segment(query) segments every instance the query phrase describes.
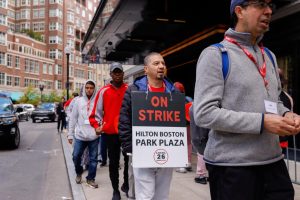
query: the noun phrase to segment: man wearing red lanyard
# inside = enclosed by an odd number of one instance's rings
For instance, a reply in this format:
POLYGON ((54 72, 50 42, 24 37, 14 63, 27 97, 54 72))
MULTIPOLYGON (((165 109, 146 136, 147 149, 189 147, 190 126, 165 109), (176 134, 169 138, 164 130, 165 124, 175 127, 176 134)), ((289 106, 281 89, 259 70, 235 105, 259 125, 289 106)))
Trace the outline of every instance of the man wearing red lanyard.
POLYGON ((300 116, 286 108, 279 99, 281 88, 279 77, 276 69, 277 65, 275 55, 271 53, 275 62, 274 66, 270 57, 266 55, 261 41, 265 32, 269 29, 273 6, 271 0, 232 0, 230 10, 234 26, 226 31, 224 39, 221 43, 227 51, 229 59, 229 73, 224 79, 222 71, 222 58, 220 49, 214 46, 207 47, 201 54, 197 63, 197 68, 194 101, 194 112, 195 122, 197 126, 210 129, 209 137, 204 154, 204 158, 209 174, 210 191, 212 200, 248 200, 267 199, 290 200, 294 199, 294 191, 283 157, 279 144, 279 135, 296 135, 300 130, 300 116))
POLYGON ((89 121, 89 116, 94 105, 94 100, 96 92, 95 88, 95 84, 92 80, 88 80, 85 85, 83 95, 77 99, 74 103, 73 109, 70 118, 69 125, 68 140, 71 145, 75 139, 73 154, 73 159, 75 170, 77 175, 75 180, 77 184, 81 184, 81 177, 83 172, 83 168, 81 164, 82 156, 87 146, 89 154, 88 174, 86 178, 88 186, 94 188, 98 188, 98 184, 95 183, 96 172, 97 168, 98 142, 98 136, 89 121))
MULTIPOLYGON (((89 118, 91 124, 99 135, 102 134, 105 138, 106 143, 108 152, 109 164, 109 174, 111 182, 113 189, 113 195, 112 200, 117 200, 121 199, 119 188, 119 172, 120 150, 120 145, 118 129, 119 118, 119 114, 124 94, 128 86, 123 80, 124 75, 123 68, 121 64, 117 62, 113 62, 110 66, 110 75, 112 79, 111 83, 107 85, 100 89, 96 96, 95 100, 95 104, 92 112, 89 118)), ((124 156, 125 163, 124 164, 124 183, 121 188, 127 194, 129 185, 128 180, 128 158, 126 154, 124 156)))
MULTIPOLYGON (((132 85, 129 86, 124 96, 120 113, 119 124, 119 132, 122 146, 123 150, 127 153, 133 153, 132 150, 132 115, 131 92, 135 91, 152 92, 161 92, 172 93, 176 92, 176 91, 172 83, 165 77, 166 68, 164 60, 162 56, 158 53, 152 52, 145 57, 144 62, 144 70, 146 75, 137 78, 132 85)), ((133 171, 135 183, 135 194, 136 200, 144 200, 148 199, 155 200, 167 200, 169 195, 170 183, 171 183, 173 168, 133 168, 133 171)))

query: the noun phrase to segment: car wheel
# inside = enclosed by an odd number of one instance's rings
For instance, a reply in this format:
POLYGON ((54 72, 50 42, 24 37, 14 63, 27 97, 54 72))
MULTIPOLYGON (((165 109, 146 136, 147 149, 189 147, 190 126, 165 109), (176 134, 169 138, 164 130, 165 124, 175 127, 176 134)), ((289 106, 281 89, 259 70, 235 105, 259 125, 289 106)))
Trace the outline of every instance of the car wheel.
POLYGON ((15 134, 11 135, 10 134, 9 141, 9 146, 13 149, 15 149, 19 147, 20 141, 20 131, 18 127, 16 127, 15 132, 15 134))
POLYGON ((35 123, 36 123, 36 121, 33 117, 32 119, 32 122, 35 123))

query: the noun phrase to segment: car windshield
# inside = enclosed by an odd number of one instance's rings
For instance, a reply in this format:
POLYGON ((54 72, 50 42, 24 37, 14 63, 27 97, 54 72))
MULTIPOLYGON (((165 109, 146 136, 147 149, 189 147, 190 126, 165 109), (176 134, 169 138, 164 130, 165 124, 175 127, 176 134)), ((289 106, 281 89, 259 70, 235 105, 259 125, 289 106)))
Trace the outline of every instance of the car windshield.
POLYGON ((11 112, 13 111, 13 107, 11 101, 7 98, 0 98, 0 112, 11 112))
POLYGON ((50 103, 44 103, 40 105, 38 105, 38 108, 43 109, 50 110, 54 108, 54 104, 50 103))

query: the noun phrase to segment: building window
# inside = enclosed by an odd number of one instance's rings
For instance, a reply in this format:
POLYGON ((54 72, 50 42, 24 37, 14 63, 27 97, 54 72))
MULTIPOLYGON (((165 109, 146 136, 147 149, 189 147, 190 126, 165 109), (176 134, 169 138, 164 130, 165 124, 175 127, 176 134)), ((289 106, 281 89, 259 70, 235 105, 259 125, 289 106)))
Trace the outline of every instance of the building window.
POLYGON ((63 17, 63 13, 62 10, 58 9, 50 9, 49 12, 49 17, 57 17, 62 18, 63 17))
POLYGON ((39 80, 38 82, 38 80, 25 78, 25 85, 23 86, 27 87, 31 85, 32 86, 36 88, 38 87, 39 80))
POLYGON ((5 73, 0 72, 0 85, 5 85, 5 73))
POLYGON ((21 12, 21 19, 30 19, 30 10, 28 9, 22 9, 21 12))
POLYGON ((74 40, 72 39, 67 39, 67 46, 71 48, 72 49, 74 49, 75 45, 74 40))
POLYGON ((57 59, 62 60, 62 55, 63 55, 61 50, 58 50, 57 55, 57 59))
POLYGON ((51 44, 55 44, 56 42, 56 36, 49 36, 49 43, 51 44))
POLYGON ((1 52, 0 53, 0 64, 5 65, 6 64, 5 59, 5 53, 1 52))
POLYGON ((74 35, 74 30, 73 26, 68 25, 67 28, 67 34, 72 35, 74 35))
POLYGON ((0 7, 5 8, 7 7, 6 2, 6 0, 0 0, 0 7))
POLYGON ((30 72, 30 63, 29 59, 26 58, 25 61, 25 72, 30 72))
POLYGON ((6 34, 4 32, 0 32, 0 44, 2 45, 6 45, 6 34))
POLYGON ((49 74, 51 74, 52 76, 53 72, 53 66, 51 65, 50 64, 48 70, 49 74))
POLYGON ((58 89, 62 89, 62 81, 59 80, 57 81, 58 85, 58 89))
POLYGON ((74 75, 76 78, 85 78, 85 74, 84 70, 76 69, 75 68, 74 75))
POLYGON ((56 17, 56 10, 54 9, 50 9, 49 12, 49 17, 56 17))
POLYGON ((39 10, 38 9, 34 9, 33 12, 33 17, 34 19, 39 17, 39 10))
POLYGON ((45 85, 46 89, 52 89, 52 82, 50 81, 45 81, 45 85))
POLYGON ((15 59, 15 66, 16 68, 20 68, 20 57, 16 56, 15 59))
POLYGON ((88 71, 88 79, 94 80, 92 79, 94 79, 93 74, 93 72, 92 71, 88 71))
POLYGON ((21 0, 21 4, 22 6, 26 6, 26 5, 30 6, 30 0, 21 0))
POLYGON ((60 23, 58 23, 58 29, 59 31, 63 31, 63 25, 60 23))
POLYGON ((50 49, 49 54, 49 58, 52 59, 56 59, 56 50, 54 49, 50 49))
POLYGON ((33 23, 33 31, 38 31, 39 29, 39 23, 33 23))
POLYGON ((44 23, 40 23, 39 26, 39 31, 44 31, 45 29, 45 24, 44 23))
POLYGON ((12 86, 12 76, 6 76, 6 85, 8 86, 12 86))
POLYGON ((59 4, 63 4, 63 0, 49 0, 49 4, 53 4, 58 3, 59 4))
POLYGON ((56 22, 50 22, 49 26, 49 30, 56 30, 56 22))
POLYGON ((43 63, 43 74, 47 74, 47 64, 45 63, 43 63))
POLYGON ((67 12, 67 21, 70 22, 74 23, 74 13, 72 12, 67 12))
POLYGON ((7 10, 7 16, 10 18, 15 19, 15 11, 11 10, 7 10))
POLYGON ((74 67, 72 66, 70 66, 70 75, 69 73, 70 77, 74 77, 74 67))
POLYGON ((8 54, 7 55, 7 65, 8 67, 12 67, 12 55, 8 54))
POLYGON ((6 25, 7 18, 6 15, 0 14, 0 24, 2 25, 6 25))
POLYGON ((55 64, 56 68, 56 74, 58 75, 62 75, 62 66, 57 64, 56 66, 55 64))
POLYGON ((18 77, 13 78, 15 79, 14 82, 14 86, 20 86, 20 78, 18 77))
POLYGON ((10 31, 14 32, 15 30, 15 24, 14 23, 10 23, 9 21, 8 26, 10 31))
POLYGON ((30 29, 30 23, 28 22, 26 23, 21 23, 21 30, 30 29))

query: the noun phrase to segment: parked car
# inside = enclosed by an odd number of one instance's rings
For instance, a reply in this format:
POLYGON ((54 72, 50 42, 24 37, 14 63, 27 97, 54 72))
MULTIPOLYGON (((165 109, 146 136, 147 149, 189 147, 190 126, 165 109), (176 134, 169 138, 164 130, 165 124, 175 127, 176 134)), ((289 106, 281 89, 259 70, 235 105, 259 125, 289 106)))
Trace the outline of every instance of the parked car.
POLYGON ((19 120, 24 120, 28 121, 29 119, 29 114, 25 108, 23 107, 25 106, 21 106, 17 105, 18 106, 14 106, 16 111, 16 114, 19 120))
POLYGON ((34 111, 33 110, 31 116, 33 124, 34 122, 35 124, 36 120, 40 120, 42 122, 46 121, 44 120, 49 120, 53 122, 55 121, 57 117, 56 114, 56 104, 54 103, 43 103, 39 105, 38 105, 36 109, 34 111))
POLYGON ((25 111, 27 112, 29 117, 31 117, 31 114, 34 109, 35 109, 34 105, 30 104, 14 104, 14 107, 17 108, 18 107, 22 107, 24 110, 25 111))
POLYGON ((7 97, 3 95, 0 95, 0 133, 1 141, 7 141, 6 143, 12 148, 18 148, 20 143, 20 133, 18 121, 18 118, 15 111, 11 98, 7 97))
POLYGON ((30 117, 31 115, 33 110, 35 110, 35 109, 34 105, 30 104, 21 104, 19 105, 23 105, 22 106, 27 112, 30 117))

